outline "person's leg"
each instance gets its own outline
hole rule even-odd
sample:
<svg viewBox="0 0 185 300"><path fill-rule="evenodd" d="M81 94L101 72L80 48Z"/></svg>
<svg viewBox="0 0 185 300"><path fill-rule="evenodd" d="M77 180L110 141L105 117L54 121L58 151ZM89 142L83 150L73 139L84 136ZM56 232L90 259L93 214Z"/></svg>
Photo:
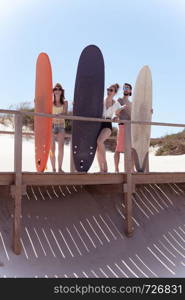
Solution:
<svg viewBox="0 0 185 300"><path fill-rule="evenodd" d="M120 153L123 153L124 151L124 125L120 124L118 127L118 131L117 136L116 146L114 158L115 166L115 172L119 172L119 167L120 157Z"/></svg>
<svg viewBox="0 0 185 300"><path fill-rule="evenodd" d="M104 144L105 140L109 138L111 134L111 130L108 128L104 128L100 133L98 138L97 141L97 157L99 165L100 171L101 172L107 172L108 168L107 169L106 155L105 146Z"/></svg>
<svg viewBox="0 0 185 300"><path fill-rule="evenodd" d="M114 158L115 168L115 172L119 172L119 166L120 156L120 152L116 151L115 150Z"/></svg>
<svg viewBox="0 0 185 300"><path fill-rule="evenodd" d="M56 168L55 163L56 159L55 158L55 136L53 132L52 135L51 147L50 152L50 159L52 167L53 172L56 172Z"/></svg>
<svg viewBox="0 0 185 300"><path fill-rule="evenodd" d="M62 171L62 167L64 152L64 142L65 134L64 130L63 130L59 132L58 135L58 171L60 172L64 172Z"/></svg>

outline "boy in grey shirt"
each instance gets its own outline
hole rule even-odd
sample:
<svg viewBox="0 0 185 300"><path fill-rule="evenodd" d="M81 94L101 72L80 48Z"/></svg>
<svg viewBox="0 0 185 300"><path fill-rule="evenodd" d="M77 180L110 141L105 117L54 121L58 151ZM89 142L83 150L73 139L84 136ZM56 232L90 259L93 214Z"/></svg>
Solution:
<svg viewBox="0 0 185 300"><path fill-rule="evenodd" d="M132 94L132 87L129 83L125 83L123 87L123 98L119 98L117 101L123 106L118 110L116 112L116 116L121 120L131 120L131 103L129 99L129 98ZM115 168L115 172L119 172L119 168L120 154L125 152L124 141L124 123L121 123L120 121L119 125L117 137L117 143L115 152L114 156Z"/></svg>

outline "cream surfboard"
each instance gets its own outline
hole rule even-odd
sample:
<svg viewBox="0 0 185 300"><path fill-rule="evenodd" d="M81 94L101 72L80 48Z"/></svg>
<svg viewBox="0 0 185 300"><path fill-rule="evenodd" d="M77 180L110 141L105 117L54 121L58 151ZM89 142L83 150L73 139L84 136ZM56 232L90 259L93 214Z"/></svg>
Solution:
<svg viewBox="0 0 185 300"><path fill-rule="evenodd" d="M150 69L148 66L144 66L140 71L137 77L134 89L133 99L132 103L131 120L134 121L140 121L151 122L152 118L152 78ZM131 131L132 148L135 165L136 170L140 172L144 172L149 170L149 151L151 131L151 125L132 124Z"/></svg>

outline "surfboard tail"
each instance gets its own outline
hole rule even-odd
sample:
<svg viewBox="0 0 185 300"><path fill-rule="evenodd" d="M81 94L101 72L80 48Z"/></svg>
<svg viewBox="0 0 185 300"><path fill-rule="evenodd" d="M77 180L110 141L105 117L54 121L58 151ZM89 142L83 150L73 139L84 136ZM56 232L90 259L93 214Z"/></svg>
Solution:
<svg viewBox="0 0 185 300"><path fill-rule="evenodd" d="M134 165L136 169L136 171L141 172L148 172L149 170L149 152L146 153L143 161L141 162L143 163L140 163L138 154L136 150L137 149L132 148L133 157L134 163Z"/></svg>

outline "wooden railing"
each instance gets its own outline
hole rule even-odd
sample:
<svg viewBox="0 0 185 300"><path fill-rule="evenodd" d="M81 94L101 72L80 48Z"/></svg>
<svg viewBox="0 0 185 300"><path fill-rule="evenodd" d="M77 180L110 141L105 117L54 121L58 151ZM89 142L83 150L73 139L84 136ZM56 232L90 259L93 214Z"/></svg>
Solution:
<svg viewBox="0 0 185 300"><path fill-rule="evenodd" d="M2 110L1 108L0 113L3 114L10 114L14 115L15 132L11 131L7 132L1 131L0 134L14 134L14 167L15 179L14 184L11 188L12 195L14 199L14 209L13 232L13 249L16 254L20 254L21 250L21 209L22 191L23 187L22 182L22 135L29 135L34 133L22 132L22 127L23 115L29 115L35 117L35 116L52 118L56 118L56 116L51 114L37 113L24 111L8 110ZM101 122L124 123L125 127L125 149L124 162L126 179L126 183L124 183L123 189L125 205L126 217L126 232L128 236L132 235L133 231L132 206L132 195L134 191L135 187L132 178L135 174L132 174L132 158L131 135L131 124L138 124L160 126L185 127L185 124L164 123L154 122L147 122L133 121L123 120L115 121L106 119L96 118L90 118L77 116L61 115L62 116L57 116L57 118L72 120L95 122Z"/></svg>

